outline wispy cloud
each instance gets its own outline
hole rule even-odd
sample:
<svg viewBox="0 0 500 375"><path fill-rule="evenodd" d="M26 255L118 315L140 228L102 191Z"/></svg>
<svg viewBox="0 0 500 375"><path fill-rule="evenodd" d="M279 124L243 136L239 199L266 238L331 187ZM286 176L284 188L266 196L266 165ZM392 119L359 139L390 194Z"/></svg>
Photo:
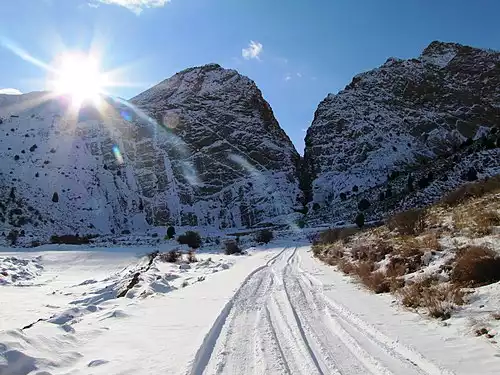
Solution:
<svg viewBox="0 0 500 375"><path fill-rule="evenodd" d="M98 2L106 4L110 4L122 6L130 10L138 15L146 8L156 8L165 6L171 0L93 0L89 2L89 5L94 6Z"/></svg>
<svg viewBox="0 0 500 375"><path fill-rule="evenodd" d="M3 88L5 89L0 89L0 94L13 95L20 95L23 93L17 89L11 88Z"/></svg>
<svg viewBox="0 0 500 375"><path fill-rule="evenodd" d="M298 72L294 74L290 73L286 73L284 77L284 80L287 82L293 79L298 78L300 78L299 79L303 77L302 73Z"/></svg>
<svg viewBox="0 0 500 375"><path fill-rule="evenodd" d="M255 59L260 60L260 55L263 51L263 46L260 42L250 41L249 47L242 49L242 57L247 60L251 59Z"/></svg>

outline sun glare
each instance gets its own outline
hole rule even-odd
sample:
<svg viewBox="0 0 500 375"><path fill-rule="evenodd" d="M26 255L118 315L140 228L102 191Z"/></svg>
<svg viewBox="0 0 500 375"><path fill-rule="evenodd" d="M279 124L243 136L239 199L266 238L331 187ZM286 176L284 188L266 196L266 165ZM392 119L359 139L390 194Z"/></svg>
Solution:
<svg viewBox="0 0 500 375"><path fill-rule="evenodd" d="M81 53L65 53L58 58L55 65L55 70L52 85L54 91L58 94L70 95L74 106L79 107L85 101L91 101L97 105L106 85L106 75L100 72L99 62L95 57Z"/></svg>

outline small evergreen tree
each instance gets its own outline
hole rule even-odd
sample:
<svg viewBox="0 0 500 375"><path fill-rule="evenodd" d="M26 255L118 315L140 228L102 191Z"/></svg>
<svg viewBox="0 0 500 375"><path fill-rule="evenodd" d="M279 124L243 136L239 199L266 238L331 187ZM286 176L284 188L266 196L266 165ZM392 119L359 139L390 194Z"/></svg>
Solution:
<svg viewBox="0 0 500 375"><path fill-rule="evenodd" d="M364 226L365 222L365 218L363 213L359 213L356 217L355 220L355 224L360 228L362 228Z"/></svg>
<svg viewBox="0 0 500 375"><path fill-rule="evenodd" d="M266 244L270 242L274 237L273 232L267 229L265 229L258 232L255 237L256 242L260 243L264 243Z"/></svg>
<svg viewBox="0 0 500 375"><path fill-rule="evenodd" d="M199 233L194 231L188 231L182 235L179 236L177 240L180 244L184 244L188 245L191 249L196 249L200 247L202 242L201 237Z"/></svg>
<svg viewBox="0 0 500 375"><path fill-rule="evenodd" d="M465 176L467 181L474 181L478 179L477 173L476 169L471 167L467 172Z"/></svg>
<svg viewBox="0 0 500 375"><path fill-rule="evenodd" d="M364 211L368 209L371 205L371 203L365 198L363 198L358 204L358 208L360 211Z"/></svg>
<svg viewBox="0 0 500 375"><path fill-rule="evenodd" d="M59 202L59 197L57 192L54 192L52 199L52 202L56 203Z"/></svg>
<svg viewBox="0 0 500 375"><path fill-rule="evenodd" d="M170 239L174 238L176 233L175 230L175 228L173 226L169 226L167 229L167 238Z"/></svg>

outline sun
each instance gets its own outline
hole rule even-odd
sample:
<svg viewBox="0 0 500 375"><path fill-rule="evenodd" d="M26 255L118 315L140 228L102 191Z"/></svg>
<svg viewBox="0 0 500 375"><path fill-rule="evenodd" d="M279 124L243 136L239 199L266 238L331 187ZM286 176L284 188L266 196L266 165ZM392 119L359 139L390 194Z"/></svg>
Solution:
<svg viewBox="0 0 500 375"><path fill-rule="evenodd" d="M101 73L98 58L84 53L76 52L67 52L58 57L54 66L52 85L53 91L59 95L70 95L74 107L80 107L84 101L89 101L97 105L107 83L106 75Z"/></svg>

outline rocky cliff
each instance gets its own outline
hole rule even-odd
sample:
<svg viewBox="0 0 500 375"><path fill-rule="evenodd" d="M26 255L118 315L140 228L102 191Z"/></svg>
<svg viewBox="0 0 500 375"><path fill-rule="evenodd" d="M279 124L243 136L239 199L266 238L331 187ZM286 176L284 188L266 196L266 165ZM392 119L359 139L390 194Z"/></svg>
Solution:
<svg viewBox="0 0 500 375"><path fill-rule="evenodd" d="M154 226L177 225L219 228L248 227L269 222L287 221L300 197L296 169L299 157L289 139L279 126L268 103L264 99L254 82L232 70L226 70L215 64L184 70L133 99L132 104L120 99L104 98L97 108L89 104L76 113L66 98L56 98L44 92L15 96L0 95L0 191L0 224L5 235L11 230L45 236L49 234L119 233L123 231L141 231Z"/></svg>
<svg viewBox="0 0 500 375"><path fill-rule="evenodd" d="M320 103L311 126L307 131L304 164L303 187L317 216L341 218L352 214L361 199L366 198L373 202L385 201L386 196L392 200L392 204L378 211L400 209L410 204L423 204L438 197L464 180L469 169L474 168L480 177L498 173L500 164L496 131L490 129L500 124L500 53L449 43L433 42L415 59L405 60L390 58L379 68L357 75L345 89L337 94L330 94ZM386 202L377 206L387 206Z"/></svg>

